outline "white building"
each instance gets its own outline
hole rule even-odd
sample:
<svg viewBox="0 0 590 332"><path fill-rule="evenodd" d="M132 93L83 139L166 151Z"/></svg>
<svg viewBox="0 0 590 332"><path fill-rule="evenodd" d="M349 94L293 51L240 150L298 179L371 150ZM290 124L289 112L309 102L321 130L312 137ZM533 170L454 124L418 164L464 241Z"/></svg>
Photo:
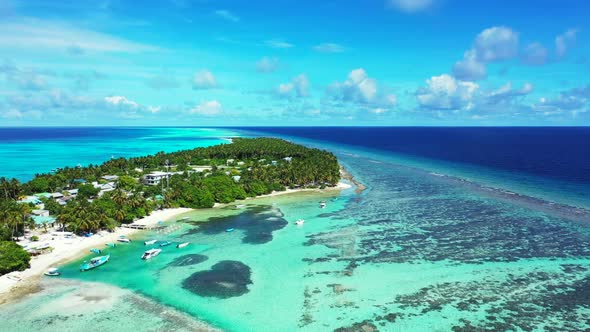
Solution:
<svg viewBox="0 0 590 332"><path fill-rule="evenodd" d="M162 180L168 177L170 177L174 175L183 174L183 172L166 172L157 171L144 175L142 178L142 182L147 185L153 185L151 186L159 185Z"/></svg>
<svg viewBox="0 0 590 332"><path fill-rule="evenodd" d="M169 174L166 172L155 171L155 172L150 173L143 176L142 181L144 184L149 185L156 186L154 185L159 185L162 179L166 178Z"/></svg>

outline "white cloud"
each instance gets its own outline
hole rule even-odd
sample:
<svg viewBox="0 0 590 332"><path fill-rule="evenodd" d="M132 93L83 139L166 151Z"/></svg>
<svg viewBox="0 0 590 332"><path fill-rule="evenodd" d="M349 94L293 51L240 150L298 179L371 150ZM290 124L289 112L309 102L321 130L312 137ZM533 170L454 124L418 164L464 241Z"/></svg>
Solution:
<svg viewBox="0 0 590 332"><path fill-rule="evenodd" d="M226 10L218 10L214 12L215 15L221 18L231 22L239 22L240 20L240 18L231 12Z"/></svg>
<svg viewBox="0 0 590 332"><path fill-rule="evenodd" d="M214 76L210 71L206 70L202 70L200 71L195 73L192 81L193 89L197 90L202 89L209 89L214 88L218 85Z"/></svg>
<svg viewBox="0 0 590 332"><path fill-rule="evenodd" d="M573 46L575 46L577 37L577 29L568 29L564 34L558 35L555 39L556 53L559 58L564 57Z"/></svg>
<svg viewBox="0 0 590 332"><path fill-rule="evenodd" d="M385 93L379 90L377 82L374 78L370 78L364 69L360 68L351 71L345 81L341 82L336 82L329 86L328 91L331 96L338 100L341 100L347 102L353 102L361 104L374 104L379 105L394 106L397 101L395 95Z"/></svg>
<svg viewBox="0 0 590 332"><path fill-rule="evenodd" d="M474 52L471 50L464 55L464 59L459 61L454 65L453 70L453 74L456 78L460 80L471 81L478 80L486 78L487 74L486 67L484 63L478 61L475 57Z"/></svg>
<svg viewBox="0 0 590 332"><path fill-rule="evenodd" d="M334 43L323 43L313 47L314 50L321 53L340 53L345 51L345 48L341 45Z"/></svg>
<svg viewBox="0 0 590 332"><path fill-rule="evenodd" d="M289 98L296 97L300 98L309 96L309 92L310 84L309 80L305 74L300 74L292 79L290 83L283 83L278 86L277 92L280 97Z"/></svg>
<svg viewBox="0 0 590 332"><path fill-rule="evenodd" d="M147 109L150 113L154 114L160 112L162 108L161 106L148 106Z"/></svg>
<svg viewBox="0 0 590 332"><path fill-rule="evenodd" d="M403 12L410 13L414 13L426 10L430 8L434 4L434 0L388 0L388 3L395 8Z"/></svg>
<svg viewBox="0 0 590 332"><path fill-rule="evenodd" d="M212 100L210 101L204 101L192 108L189 112L192 114L196 114L208 116L212 116L219 115L222 111L222 106L220 102L216 100Z"/></svg>
<svg viewBox="0 0 590 332"><path fill-rule="evenodd" d="M473 49L477 60L484 62L490 62L510 59L516 57L518 53L518 49L519 41L518 34L508 27L500 26L486 29L479 34L476 38Z"/></svg>
<svg viewBox="0 0 590 332"><path fill-rule="evenodd" d="M265 43L268 47L280 49L287 49L295 47L296 46L283 40L277 39L273 39L265 41Z"/></svg>
<svg viewBox="0 0 590 332"><path fill-rule="evenodd" d="M128 99L124 96L109 96L104 98L104 100L106 104L120 107L126 107L134 109L139 108L140 105L137 103Z"/></svg>
<svg viewBox="0 0 590 332"><path fill-rule="evenodd" d="M153 46L131 41L106 34L77 27L63 22L28 18L20 18L17 20L8 20L0 21L0 47L31 49L38 51L42 49L48 49L66 51L71 51L74 44L78 52L90 51L103 52L141 52L158 50L158 48Z"/></svg>
<svg viewBox="0 0 590 332"><path fill-rule="evenodd" d="M389 110L382 108L375 108L370 111L373 113L378 114L382 114L387 112Z"/></svg>
<svg viewBox="0 0 590 332"><path fill-rule="evenodd" d="M444 74L439 76L434 76L426 81L427 86L419 89L416 95L419 105L425 108L435 110L463 110L472 108L474 95L479 90L479 84L457 80L448 74Z"/></svg>
<svg viewBox="0 0 590 332"><path fill-rule="evenodd" d="M525 48L523 53L521 56L521 61L526 64L531 65L544 65L547 61L549 53L548 49L538 42L535 42L530 44Z"/></svg>
<svg viewBox="0 0 590 332"><path fill-rule="evenodd" d="M464 53L464 58L453 65L453 75L460 80L465 80L472 81L486 78L486 63L511 59L518 55L519 40L518 34L508 27L498 26L500 27L492 27L484 30L477 36L471 49Z"/></svg>
<svg viewBox="0 0 590 332"><path fill-rule="evenodd" d="M505 108L510 105L514 103L519 97L523 97L528 95L534 90L534 86L530 83L524 83L520 89L513 89L511 81L497 89L488 92L482 96L482 100L475 103L485 106L497 107L502 106Z"/></svg>
<svg viewBox="0 0 590 332"><path fill-rule="evenodd" d="M263 58L259 60L256 64L256 69L258 72L267 73L273 72L277 70L279 62L278 58L274 58L264 57Z"/></svg>
<svg viewBox="0 0 590 332"><path fill-rule="evenodd" d="M326 93L327 98L322 101L322 108L323 114L335 117L341 118L346 115L354 115L355 118L373 118L391 111L397 104L397 97L386 88L378 84L377 80L370 77L362 67L349 72L347 79L341 82L335 82L328 87Z"/></svg>

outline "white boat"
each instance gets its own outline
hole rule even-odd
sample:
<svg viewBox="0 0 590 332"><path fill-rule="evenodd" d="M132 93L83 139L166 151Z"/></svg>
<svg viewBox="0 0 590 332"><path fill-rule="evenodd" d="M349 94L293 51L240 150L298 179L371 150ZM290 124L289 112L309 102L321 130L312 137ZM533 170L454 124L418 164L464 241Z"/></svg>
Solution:
<svg viewBox="0 0 590 332"><path fill-rule="evenodd" d="M189 242L183 242L185 243L181 243L177 245L177 248L181 248L185 247L189 245Z"/></svg>
<svg viewBox="0 0 590 332"><path fill-rule="evenodd" d="M157 241L157 239L153 239L153 240L146 241L145 240L144 245L152 245L156 243Z"/></svg>
<svg viewBox="0 0 590 332"><path fill-rule="evenodd" d="M146 251L145 251L141 258L143 260L147 260L152 258L160 254L162 250L163 249L150 249Z"/></svg>
<svg viewBox="0 0 590 332"><path fill-rule="evenodd" d="M131 242L131 240L127 238L121 238L117 239L117 241L125 243L127 243Z"/></svg>
<svg viewBox="0 0 590 332"><path fill-rule="evenodd" d="M320 208L322 208L322 209L326 207L326 202L325 201L321 201L320 204Z"/></svg>
<svg viewBox="0 0 590 332"><path fill-rule="evenodd" d="M43 273L47 276L59 276L61 274L58 270L57 268L50 268L50 269Z"/></svg>
<svg viewBox="0 0 590 332"><path fill-rule="evenodd" d="M298 219L295 223L295 224L301 226L299 225L303 225L305 221L302 219Z"/></svg>

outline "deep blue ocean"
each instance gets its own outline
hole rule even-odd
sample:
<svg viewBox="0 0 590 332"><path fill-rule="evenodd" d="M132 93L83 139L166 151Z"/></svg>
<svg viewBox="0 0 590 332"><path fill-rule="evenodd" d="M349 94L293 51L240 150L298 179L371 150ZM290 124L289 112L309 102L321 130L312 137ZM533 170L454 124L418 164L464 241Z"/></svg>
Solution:
<svg viewBox="0 0 590 332"><path fill-rule="evenodd" d="M465 164L470 164L516 172L521 172L574 182L590 184L590 127L409 127L284 127L276 128L263 127L250 130L311 139L363 147L406 155Z"/></svg>
<svg viewBox="0 0 590 332"><path fill-rule="evenodd" d="M31 128L0 130L1 174L25 179L50 167L101 162L113 156L129 156L225 143L232 137L274 136L330 151L366 190L321 191L269 197L215 209L196 210L187 214L188 222L178 222L179 215L168 223L169 231L156 231L135 235L134 244L105 249L113 254L111 263L92 272L81 274L77 268L84 258L60 267L62 278L45 278L44 291L12 306L0 306L0 321L7 322L8 331L79 330L90 324L97 329L177 330L176 320L162 326L158 315L168 312L169 306L228 331L331 331L336 330L429 331L590 331L590 132L590 128L250 128ZM99 283L89 287L66 283L68 279L105 283L146 295L158 305L127 296L96 302L95 296L86 296L89 289L100 292ZM192 243L181 251L171 246L150 262L140 261L144 238ZM247 293L225 294L238 283L246 285ZM265 241L251 241L250 234L259 234ZM297 219L305 219L304 226L295 225ZM327 202L326 209L319 208L319 201Z"/></svg>

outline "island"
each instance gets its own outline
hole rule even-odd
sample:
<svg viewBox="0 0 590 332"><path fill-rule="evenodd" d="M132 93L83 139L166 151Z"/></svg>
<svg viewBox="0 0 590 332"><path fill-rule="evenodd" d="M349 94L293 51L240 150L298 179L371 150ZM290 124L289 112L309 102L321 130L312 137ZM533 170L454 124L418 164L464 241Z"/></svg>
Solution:
<svg viewBox="0 0 590 332"><path fill-rule="evenodd" d="M248 198L279 192L313 188L320 189L336 187L340 179L341 173L337 158L328 151L306 147L276 138L232 138L231 143L170 153L161 153L140 157L111 159L102 164L60 168L46 174L37 174L30 182L22 183L14 179L0 178L0 275L28 269L31 255L41 254L46 250L53 250L47 246L22 246L23 239L31 229L53 230L78 236L90 236L98 232L110 232L122 225L130 224L142 219L151 221L164 220L173 215L165 211L185 212L189 209L208 208ZM35 236L28 236L27 243L35 242Z"/></svg>

